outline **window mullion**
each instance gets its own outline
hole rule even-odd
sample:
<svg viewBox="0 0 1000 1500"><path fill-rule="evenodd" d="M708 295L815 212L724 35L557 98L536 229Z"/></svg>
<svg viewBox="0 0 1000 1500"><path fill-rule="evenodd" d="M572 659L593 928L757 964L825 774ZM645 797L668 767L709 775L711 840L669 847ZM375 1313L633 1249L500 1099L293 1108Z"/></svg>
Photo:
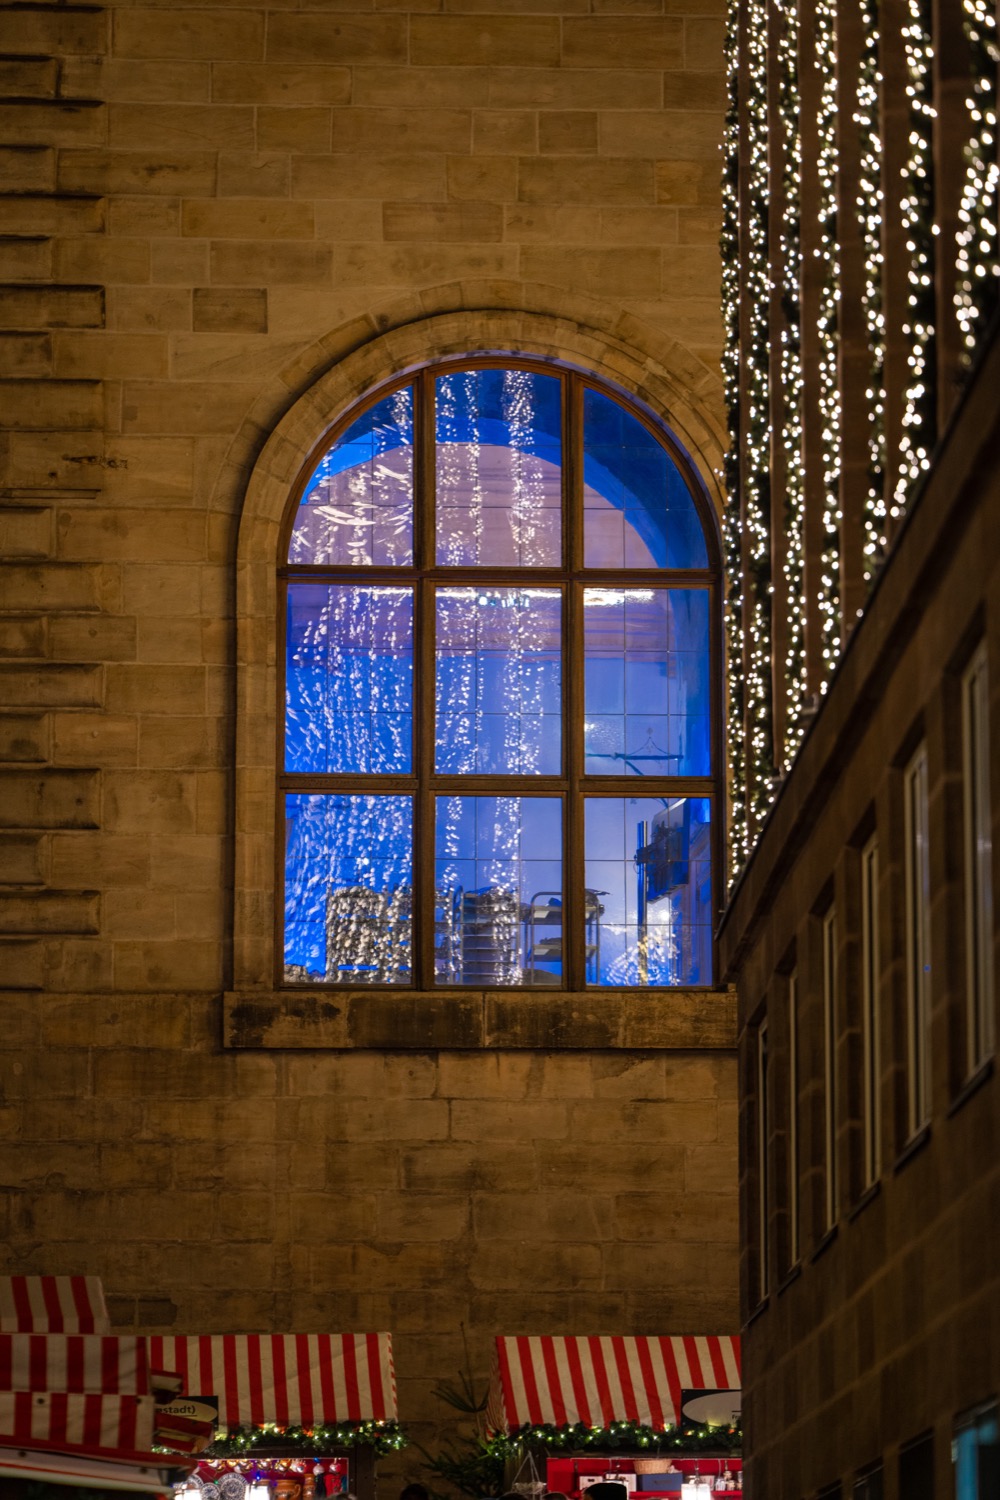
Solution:
<svg viewBox="0 0 1000 1500"><path fill-rule="evenodd" d="M563 744L564 766L569 782L569 792L564 803L564 908L565 912L563 984L572 991L583 989L586 980L585 881L583 802L582 798L584 678L583 674L581 586L572 582L565 589L563 612ZM582 492L582 385L572 373L564 381L563 510L564 560L572 577L580 572L583 562Z"/></svg>

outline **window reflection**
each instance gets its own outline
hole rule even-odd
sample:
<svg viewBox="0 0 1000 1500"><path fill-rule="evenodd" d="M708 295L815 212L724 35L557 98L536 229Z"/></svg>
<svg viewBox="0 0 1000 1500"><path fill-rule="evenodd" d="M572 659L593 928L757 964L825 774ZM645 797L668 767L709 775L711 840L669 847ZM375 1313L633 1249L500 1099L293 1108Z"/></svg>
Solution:
<svg viewBox="0 0 1000 1500"><path fill-rule="evenodd" d="M412 562L413 419L413 388L405 387L377 402L359 417L325 454L309 479L298 508L289 549L290 564L405 566Z"/></svg>
<svg viewBox="0 0 1000 1500"><path fill-rule="evenodd" d="M522 798L515 796L445 796L437 799L435 857L435 974L440 983L478 986L552 984L562 974L562 816L559 798Z"/></svg>
<svg viewBox="0 0 1000 1500"><path fill-rule="evenodd" d="M444 566L558 566L561 559L561 388L558 378L520 370L490 369L450 373L436 380L437 561Z"/></svg>
<svg viewBox="0 0 1000 1500"><path fill-rule="evenodd" d="M707 590L586 588L583 593L585 681L585 750L588 775L701 776L710 774L709 731L709 606Z"/></svg>
<svg viewBox="0 0 1000 1500"><path fill-rule="evenodd" d="M412 734L413 601L411 588L293 583L288 592L286 660L286 771L307 773L384 773L410 770Z"/></svg>
<svg viewBox="0 0 1000 1500"><path fill-rule="evenodd" d="M584 394L584 563L589 567L706 568L707 555L703 529L689 490L676 464L656 437L616 400L590 388Z"/></svg>
<svg viewBox="0 0 1000 1500"><path fill-rule="evenodd" d="M710 984L711 980L712 909L710 799L658 796L587 798L585 806L586 886L600 902L598 984L609 986Z"/></svg>
<svg viewBox="0 0 1000 1500"><path fill-rule="evenodd" d="M561 766L561 592L555 589L455 588L437 591L436 713L437 717L436 770L443 773L559 774Z"/></svg>
<svg viewBox="0 0 1000 1500"><path fill-rule="evenodd" d="M403 796L292 794L285 798L285 979L293 982L406 983L410 982L412 862L412 799Z"/></svg>

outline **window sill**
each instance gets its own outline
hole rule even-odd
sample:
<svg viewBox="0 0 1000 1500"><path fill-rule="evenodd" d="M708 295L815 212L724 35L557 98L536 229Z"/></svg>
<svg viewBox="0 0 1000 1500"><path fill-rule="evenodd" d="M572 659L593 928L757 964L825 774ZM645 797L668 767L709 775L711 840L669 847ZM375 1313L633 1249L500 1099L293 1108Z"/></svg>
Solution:
<svg viewBox="0 0 1000 1500"><path fill-rule="evenodd" d="M994 1075L994 1060L992 1056L985 1059L969 1077L949 1106L946 1117L950 1118L959 1112L969 1099L974 1096L987 1081Z"/></svg>
<svg viewBox="0 0 1000 1500"><path fill-rule="evenodd" d="M881 1183L877 1180L868 1187L851 1210L848 1216L848 1222L853 1223L874 1200L879 1197L881 1190Z"/></svg>
<svg viewBox="0 0 1000 1500"><path fill-rule="evenodd" d="M802 1268L801 1261L797 1261L787 1272L777 1288L777 1295L781 1296L802 1276Z"/></svg>
<svg viewBox="0 0 1000 1500"><path fill-rule="evenodd" d="M921 1152L931 1139L931 1124L926 1124L909 1141L898 1156L893 1168L894 1175L898 1173L916 1156Z"/></svg>
<svg viewBox="0 0 1000 1500"><path fill-rule="evenodd" d="M243 990L223 995L223 1045L235 1049L521 1050L526 1049L617 1050L736 1049L736 991L723 989L560 992L477 991L295 990Z"/></svg>
<svg viewBox="0 0 1000 1500"><path fill-rule="evenodd" d="M826 1230L809 1257L810 1264L815 1264L827 1251L836 1240L838 1235L838 1225L835 1224Z"/></svg>
<svg viewBox="0 0 1000 1500"><path fill-rule="evenodd" d="M748 1328L758 1320L767 1311L770 1301L769 1295L765 1295L756 1305L749 1315L744 1326Z"/></svg>

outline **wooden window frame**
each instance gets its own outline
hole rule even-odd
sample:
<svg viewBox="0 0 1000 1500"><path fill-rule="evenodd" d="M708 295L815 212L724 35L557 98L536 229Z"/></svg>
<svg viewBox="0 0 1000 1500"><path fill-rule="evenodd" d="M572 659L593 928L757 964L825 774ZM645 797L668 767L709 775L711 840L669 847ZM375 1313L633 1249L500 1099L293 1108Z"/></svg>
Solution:
<svg viewBox="0 0 1000 1500"><path fill-rule="evenodd" d="M909 1138L913 1139L929 1124L931 1116L930 995L929 824L928 764L926 743L921 743L908 761L903 776L904 812L904 862L907 1024L906 1028L907 1064L907 1121Z"/></svg>
<svg viewBox="0 0 1000 1500"><path fill-rule="evenodd" d="M821 929L822 951L822 982L824 1061L824 1228L827 1232L836 1225L838 1216L837 1132L838 1111L837 1106L838 1071L837 1066L837 991L838 981L837 928L837 909L832 904L823 915Z"/></svg>
<svg viewBox="0 0 1000 1500"><path fill-rule="evenodd" d="M880 985L881 971L879 917L879 841L874 834L861 850L861 967L862 1045L863 1188L867 1190L879 1180L881 1161L881 1104Z"/></svg>
<svg viewBox="0 0 1000 1500"><path fill-rule="evenodd" d="M770 1293L770 1252L771 1244L769 1211L770 1183L769 1163L770 1155L770 1124L771 1108L769 1071L768 1024L766 1016L758 1024L756 1030L756 1173L758 1229L758 1301L763 1302Z"/></svg>
<svg viewBox="0 0 1000 1500"><path fill-rule="evenodd" d="M625 392L578 369L527 357L482 355L441 359L371 389L346 411L311 452L292 491L280 536L277 575L277 658L275 834L274 982L277 989L308 992L358 990L357 981L294 982L284 978L284 799L287 793L395 794L414 798L413 964L410 984L365 984L365 992L445 997L477 986L435 983L433 936L434 799L442 794L559 797L563 805L563 973L553 985L488 986L512 994L609 993L609 986L586 982L585 933L581 910L584 888L584 798L637 796L640 778L584 774L583 727L582 593L585 587L706 589L709 597L710 774L705 777L651 777L640 780L644 794L707 798L711 804L712 926L716 927L722 904L725 801L723 779L721 564L710 505L693 465L667 429ZM562 379L562 517L563 565L558 568L438 566L435 559L434 380L443 374L487 368L516 369ZM292 582L414 586L414 760L412 774L302 774L283 771L287 593ZM562 590L563 762L561 776L441 775L434 770L434 668L433 597L436 586L517 587L529 579L534 585ZM285 562L301 496L320 459L355 420L376 402L409 385L414 389L414 558L413 567L299 565ZM583 393L589 387L616 400L658 440L681 472L702 526L709 566L703 569L584 568L583 560ZM713 936L713 979L688 989L716 989L717 953ZM614 991L648 995L654 986L615 986Z"/></svg>
<svg viewBox="0 0 1000 1500"><path fill-rule="evenodd" d="M797 1265L801 1255L799 1212L799 1090L800 1082L798 1049L799 1009L799 983L797 967L789 974L787 984L788 1032L788 1083L789 1093L788 1116L788 1165L789 1269Z"/></svg>
<svg viewBox="0 0 1000 1500"><path fill-rule="evenodd" d="M993 1053L995 1046L992 890L992 834L990 812L989 700L986 645L982 641L963 672L961 684L962 723L966 970L967 1072L970 1077Z"/></svg>

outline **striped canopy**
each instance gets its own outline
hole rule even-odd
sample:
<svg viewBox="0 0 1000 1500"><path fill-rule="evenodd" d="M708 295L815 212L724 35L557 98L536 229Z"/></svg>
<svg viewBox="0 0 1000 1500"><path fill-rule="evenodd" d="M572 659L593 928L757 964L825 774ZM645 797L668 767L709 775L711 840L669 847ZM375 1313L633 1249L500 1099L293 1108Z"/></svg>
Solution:
<svg viewBox="0 0 1000 1500"><path fill-rule="evenodd" d="M104 1334L111 1331L100 1278L80 1275L15 1275L0 1278L0 1332Z"/></svg>
<svg viewBox="0 0 1000 1500"><path fill-rule="evenodd" d="M362 1421L395 1421L398 1416L390 1334L331 1334L151 1336L146 1339L150 1368L179 1372L186 1396L218 1397L220 1427L258 1427L272 1422L280 1427Z"/></svg>
<svg viewBox="0 0 1000 1500"><path fill-rule="evenodd" d="M730 1336L503 1336L497 1338L488 1417L492 1431L513 1430L525 1424L606 1426L617 1421L630 1421L660 1429L676 1424L683 1390L736 1389L740 1384L739 1338Z"/></svg>

